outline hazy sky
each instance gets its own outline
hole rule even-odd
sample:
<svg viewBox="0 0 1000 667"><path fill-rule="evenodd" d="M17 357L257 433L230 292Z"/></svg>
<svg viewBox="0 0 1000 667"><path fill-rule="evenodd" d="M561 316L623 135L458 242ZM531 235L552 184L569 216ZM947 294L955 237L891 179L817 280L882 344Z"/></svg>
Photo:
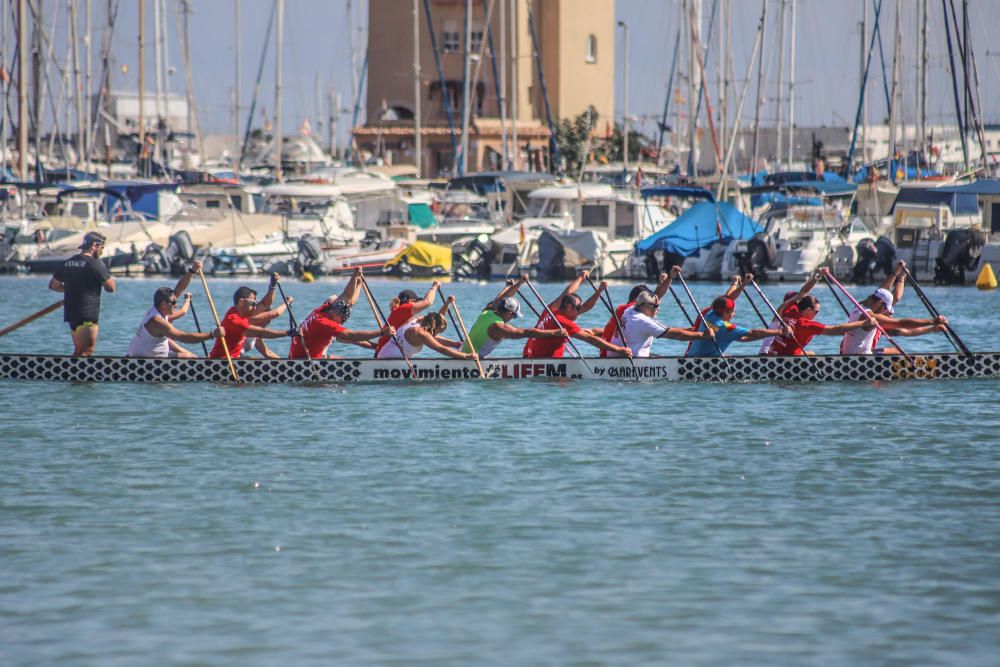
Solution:
<svg viewBox="0 0 1000 667"><path fill-rule="evenodd" d="M796 122L801 125L853 125L859 87L859 29L863 0L797 0L796 87ZM347 0L286 0L284 78L285 132L291 131L307 117L315 124L317 116L317 82L322 94L331 86L343 93L344 106L351 106L351 78ZM651 132L663 103L680 9L680 0L617 0L617 16L631 26L630 111ZM232 125L235 41L233 0L192 0L191 35L195 89L204 132L228 132ZM978 61L982 100L987 121L1000 121L1000 47L990 45L989 37L1000 33L1000 0L971 0L970 5L973 47ZM930 71L929 122L950 123L954 115L940 0L930 0ZM272 0L242 0L242 105L249 106ZM136 88L138 3L122 0L114 40L116 59L113 88ZM743 77L763 0L735 0L732 45L736 78ZM912 120L916 107L913 99L916 70L917 0L902 0L904 113ZM765 53L765 102L761 119L773 124L777 63L777 20L782 0L769 0ZM176 68L169 87L179 93L185 91L181 55L175 29L174 0L169 0L170 61ZM886 116L878 53L872 62L875 84L868 89L873 120ZM65 0L43 0L49 25L55 8L61 13L56 33L56 58L65 59ZM883 0L883 42L891 76L894 0ZM259 104L273 114L273 47L265 63ZM356 42L362 50L366 41L367 0L353 0ZM621 29L616 30L617 110L621 114L622 70ZM95 43L99 46L105 1L94 0ZM147 90L154 89L152 46L146 52ZM717 32L707 65L710 78L715 79L715 58L719 52ZM146 0L147 44L153 39L153 13L150 0ZM8 31L4 38L6 62L10 63L14 40ZM706 30L713 0L703 0ZM754 87L743 117L752 119ZM129 64L129 74L120 74L121 64ZM342 118L342 128L350 122L350 113ZM95 51L95 77L99 67ZM713 99L717 87L710 83ZM8 11L12 0L3 0ZM576 0L582 7L589 0Z"/></svg>

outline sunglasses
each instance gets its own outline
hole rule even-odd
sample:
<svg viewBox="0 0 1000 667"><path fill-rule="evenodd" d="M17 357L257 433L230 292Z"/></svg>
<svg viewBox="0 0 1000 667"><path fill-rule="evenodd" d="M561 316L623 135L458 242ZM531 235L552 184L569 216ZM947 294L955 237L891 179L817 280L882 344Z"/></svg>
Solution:
<svg viewBox="0 0 1000 667"><path fill-rule="evenodd" d="M254 299L248 298L244 298L243 300L248 306L253 307L257 305L257 301Z"/></svg>
<svg viewBox="0 0 1000 667"><path fill-rule="evenodd" d="M169 300L165 303L167 303L172 306L175 306L178 302L179 301L175 298L176 299Z"/></svg>

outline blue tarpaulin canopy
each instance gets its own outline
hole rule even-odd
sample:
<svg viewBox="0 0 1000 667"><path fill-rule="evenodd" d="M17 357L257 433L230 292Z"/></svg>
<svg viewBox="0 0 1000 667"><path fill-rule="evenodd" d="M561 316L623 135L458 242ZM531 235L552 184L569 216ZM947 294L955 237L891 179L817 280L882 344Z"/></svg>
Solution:
<svg viewBox="0 0 1000 667"><path fill-rule="evenodd" d="M660 249L685 257L693 255L702 248L720 240L724 242L749 239L764 229L727 202L716 203L704 201L696 203L679 216L674 222L661 230L637 243L636 248L640 253ZM718 229L721 225L722 239L719 238Z"/></svg>
<svg viewBox="0 0 1000 667"><path fill-rule="evenodd" d="M174 183L125 182L107 182L104 187L118 193L130 201L132 210L142 213L153 219L158 219L160 214L159 209L159 203L157 193L164 190L177 192L179 185ZM113 205L114 201L108 204Z"/></svg>

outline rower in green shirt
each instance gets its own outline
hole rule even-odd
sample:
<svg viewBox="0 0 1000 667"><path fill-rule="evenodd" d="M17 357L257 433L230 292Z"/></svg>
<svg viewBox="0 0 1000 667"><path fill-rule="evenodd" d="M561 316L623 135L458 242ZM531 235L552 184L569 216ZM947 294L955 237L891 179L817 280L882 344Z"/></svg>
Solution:
<svg viewBox="0 0 1000 667"><path fill-rule="evenodd" d="M491 303L482 312L474 323L462 348L463 352L475 351L480 358L486 358L505 339L562 337L563 333L558 329L521 328L513 326L508 322L520 315L520 304L513 296L529 278L525 275L517 281L505 287Z"/></svg>

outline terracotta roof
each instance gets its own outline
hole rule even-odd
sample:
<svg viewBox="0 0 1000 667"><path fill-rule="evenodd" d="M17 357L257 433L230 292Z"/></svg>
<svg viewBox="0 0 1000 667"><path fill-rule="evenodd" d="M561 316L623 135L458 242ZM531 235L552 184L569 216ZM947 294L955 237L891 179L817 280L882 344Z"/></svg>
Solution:
<svg viewBox="0 0 1000 667"><path fill-rule="evenodd" d="M396 136L414 136L414 128L412 124L399 125L389 124L382 125L366 125L353 128L352 133L359 137ZM550 134L548 128L541 125L532 124L528 126L520 125L518 129L519 138L548 138ZM499 136L501 132L500 123L475 123L470 128L470 135L475 136ZM452 133L447 126L422 126L421 131L421 136L448 136ZM456 135L460 134L460 130L456 126Z"/></svg>

